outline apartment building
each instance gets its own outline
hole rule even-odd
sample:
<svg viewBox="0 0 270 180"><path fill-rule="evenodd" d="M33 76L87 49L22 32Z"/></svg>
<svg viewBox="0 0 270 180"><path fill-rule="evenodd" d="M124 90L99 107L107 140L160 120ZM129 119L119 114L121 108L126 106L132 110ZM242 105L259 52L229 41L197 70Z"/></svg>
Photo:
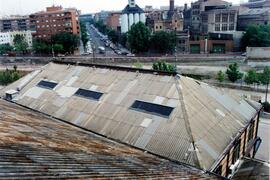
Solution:
<svg viewBox="0 0 270 180"><path fill-rule="evenodd" d="M73 34L79 34L80 31L78 18L79 14L79 13L76 9L72 8L64 9L60 6L54 6L50 7L47 7L46 11L38 12L30 15L30 17L31 29L35 31L32 36L45 39L50 39L51 36L60 33L67 32Z"/></svg>
<svg viewBox="0 0 270 180"><path fill-rule="evenodd" d="M119 12L113 12L109 13L109 14L106 20L106 22L107 26L113 29L113 30L120 31L121 31L121 26L120 22L121 14L123 13Z"/></svg>
<svg viewBox="0 0 270 180"><path fill-rule="evenodd" d="M9 17L4 17L0 19L0 32L17 31L25 31L30 30L30 21L28 16L11 16Z"/></svg>
<svg viewBox="0 0 270 180"><path fill-rule="evenodd" d="M16 35L20 35L23 36L29 47L32 47L32 32L30 31L11 31L7 32L0 32L0 44L9 44L13 46L14 44L14 38Z"/></svg>

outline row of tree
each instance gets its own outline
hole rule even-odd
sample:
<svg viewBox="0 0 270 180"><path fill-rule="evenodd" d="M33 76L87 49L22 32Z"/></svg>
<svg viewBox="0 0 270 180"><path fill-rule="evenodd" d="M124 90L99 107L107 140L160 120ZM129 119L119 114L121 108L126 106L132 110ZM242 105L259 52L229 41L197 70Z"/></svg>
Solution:
<svg viewBox="0 0 270 180"><path fill-rule="evenodd" d="M24 54L27 53L32 50L37 54L47 54L56 53L54 54L65 53L72 54L78 46L79 42L79 39L77 35L75 35L68 33L58 33L60 34L53 35L50 39L46 40L37 38L33 40L32 49L30 49L26 40L24 36L19 34L14 36L14 38L13 42L14 46L9 45L11 44L6 44L0 45L0 54L4 54L11 51L15 51L20 54Z"/></svg>
<svg viewBox="0 0 270 180"><path fill-rule="evenodd" d="M26 37L20 34L16 34L13 39L13 42L14 46L12 46L9 44L4 44L0 45L0 54L6 54L8 52L13 51L17 51L15 52L25 54L29 49L28 43L27 42L25 38Z"/></svg>
<svg viewBox="0 0 270 180"><path fill-rule="evenodd" d="M269 47L270 45L270 25L250 25L244 33L241 41L242 47L245 52L246 48L247 47Z"/></svg>
<svg viewBox="0 0 270 180"><path fill-rule="evenodd" d="M231 82L235 82L238 80L243 78L244 76L244 82L249 85L253 85L252 84L256 85L260 85L261 84L266 86L266 100L267 102L268 90L270 82L270 67L265 67L263 71L264 72L258 72L254 69L251 69L245 74L241 72L240 73L239 67L236 62L233 64L229 65L229 67L226 71L227 76L228 78ZM223 82L225 79L225 73L221 71L219 71L217 75L217 79L219 82Z"/></svg>
<svg viewBox="0 0 270 180"><path fill-rule="evenodd" d="M81 38L83 45L85 51L86 51L86 47L89 40L88 34L87 31L86 24L82 21L80 21L80 26Z"/></svg>
<svg viewBox="0 0 270 180"><path fill-rule="evenodd" d="M128 33L128 44L130 49L135 53L146 52L150 50L157 52L164 53L172 52L176 44L176 36L174 32L165 32L163 31L151 33L150 29L142 23L138 23L133 25ZM244 33L241 42L243 51L245 51L247 47L270 47L270 25L250 25Z"/></svg>
<svg viewBox="0 0 270 180"><path fill-rule="evenodd" d="M151 33L150 29L147 26L140 22L136 24L133 25L128 33L122 34L106 26L102 21L98 21L98 22L93 21L94 26L102 33L109 36L107 37L114 43L118 43L126 47L129 47L131 51L135 53L139 53L146 52L150 50L154 52L161 53L170 53L174 50L176 39L175 33L171 32L167 32L163 31Z"/></svg>

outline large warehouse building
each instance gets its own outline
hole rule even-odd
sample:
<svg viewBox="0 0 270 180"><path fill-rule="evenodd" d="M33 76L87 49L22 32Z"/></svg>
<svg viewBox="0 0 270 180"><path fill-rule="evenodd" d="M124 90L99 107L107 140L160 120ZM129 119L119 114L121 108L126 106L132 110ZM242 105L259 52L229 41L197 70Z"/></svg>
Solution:
<svg viewBox="0 0 270 180"><path fill-rule="evenodd" d="M225 177L232 176L239 166L243 156L253 157L256 152L259 140L257 133L261 104L229 95L206 84L187 77L180 76L174 73L157 72L150 70L146 70L71 62L55 61L32 73L3 90L1 95L10 100L34 110L59 119L98 134L173 161L186 164L195 168L216 173Z"/></svg>

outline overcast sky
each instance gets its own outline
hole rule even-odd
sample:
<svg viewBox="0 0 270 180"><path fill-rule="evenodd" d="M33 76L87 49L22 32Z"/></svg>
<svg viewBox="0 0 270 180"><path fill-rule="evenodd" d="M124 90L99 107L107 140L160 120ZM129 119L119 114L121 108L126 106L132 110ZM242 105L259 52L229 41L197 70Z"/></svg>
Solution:
<svg viewBox="0 0 270 180"><path fill-rule="evenodd" d="M0 16L4 16L13 14L20 14L20 15L32 13L38 11L44 10L46 6L49 6L53 4L57 5L61 5L64 7L75 7L80 10L82 10L82 13L90 13L97 12L101 10L122 10L128 2L128 0L0 0ZM141 7L145 7L145 5L151 5L154 7L166 6L169 5L169 0L136 0L136 3ZM196 0L175 0L175 5L182 5L185 3L191 4L189 3ZM239 4L239 2L244 0L227 0L235 4Z"/></svg>

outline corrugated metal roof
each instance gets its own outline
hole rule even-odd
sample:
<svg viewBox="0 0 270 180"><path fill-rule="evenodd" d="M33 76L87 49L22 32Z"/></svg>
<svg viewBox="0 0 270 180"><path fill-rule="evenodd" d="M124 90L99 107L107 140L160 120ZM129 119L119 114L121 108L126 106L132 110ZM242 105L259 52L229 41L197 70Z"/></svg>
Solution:
<svg viewBox="0 0 270 180"><path fill-rule="evenodd" d="M88 132L84 131L62 122L28 110L17 105L0 100L0 179L112 179L116 178L133 179L202 179L219 179L213 175L207 174L197 169L168 161L141 151L106 139Z"/></svg>
<svg viewBox="0 0 270 180"><path fill-rule="evenodd" d="M94 66L78 66L50 63L23 88L20 92L17 103L24 105L31 108L64 120L90 130L94 132L120 141L164 157L189 164L200 168L209 169L223 152L237 134L255 115L258 112L244 100L233 96L229 96L222 92L203 83L198 82L190 78L174 76L174 74L151 74L151 71L136 71L125 68ZM175 107L169 118L156 116L156 115L133 110L130 108L136 100L161 104L165 106ZM63 87L79 88L90 89L94 87L96 91L104 93L98 101L94 101L76 96L66 97L67 92L62 90ZM53 90L49 90L45 89L41 91L35 85L41 80L46 79L57 82L58 86ZM7 90L15 88L17 84L15 83L1 91L2 95ZM141 126L146 118L152 120L148 126ZM64 95L58 94L60 90Z"/></svg>

